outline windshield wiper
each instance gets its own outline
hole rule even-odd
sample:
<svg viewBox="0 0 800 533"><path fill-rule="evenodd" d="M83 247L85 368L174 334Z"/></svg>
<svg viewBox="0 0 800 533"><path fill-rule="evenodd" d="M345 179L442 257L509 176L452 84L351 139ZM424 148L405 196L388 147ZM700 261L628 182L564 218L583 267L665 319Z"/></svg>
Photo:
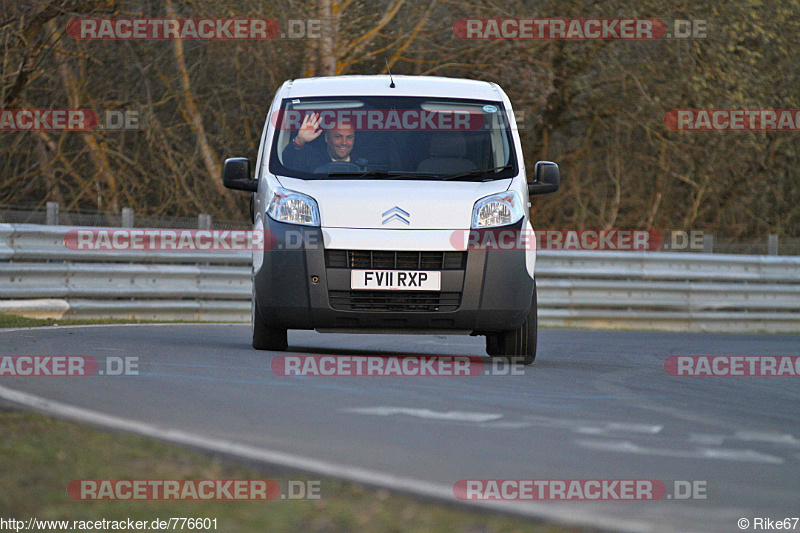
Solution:
<svg viewBox="0 0 800 533"><path fill-rule="evenodd" d="M390 171L369 170L367 171L357 172L353 171L337 172L328 173L328 177L333 177L337 178L342 177L351 177L357 179L368 177L379 179L439 179L441 175L421 173L414 173Z"/></svg>
<svg viewBox="0 0 800 533"><path fill-rule="evenodd" d="M486 169L476 169L461 173L445 176L441 178L443 181L450 180L454 180L466 178L484 178L480 181L488 181L494 179L493 177L485 177L486 174L514 168L512 165L505 165Z"/></svg>
<svg viewBox="0 0 800 533"><path fill-rule="evenodd" d="M328 173L326 177L333 178L350 178L359 179L368 177L376 179L397 179L395 180L407 179L411 180L418 179L431 179L444 181L471 178L482 178L481 181L490 181L496 177L486 177L486 174L514 168L511 164L493 168L485 169L477 169L461 173L450 175L444 175L428 173L416 173L378 170L356 171L341 171Z"/></svg>

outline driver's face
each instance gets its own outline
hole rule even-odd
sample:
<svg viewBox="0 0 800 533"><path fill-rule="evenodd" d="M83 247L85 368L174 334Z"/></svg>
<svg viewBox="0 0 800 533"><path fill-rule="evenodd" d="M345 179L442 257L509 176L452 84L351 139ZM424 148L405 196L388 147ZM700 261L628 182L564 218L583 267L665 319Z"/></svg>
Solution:
<svg viewBox="0 0 800 533"><path fill-rule="evenodd" d="M326 132L325 137L328 153L334 160L343 160L347 158L352 150L354 143L355 134L353 128L338 128Z"/></svg>

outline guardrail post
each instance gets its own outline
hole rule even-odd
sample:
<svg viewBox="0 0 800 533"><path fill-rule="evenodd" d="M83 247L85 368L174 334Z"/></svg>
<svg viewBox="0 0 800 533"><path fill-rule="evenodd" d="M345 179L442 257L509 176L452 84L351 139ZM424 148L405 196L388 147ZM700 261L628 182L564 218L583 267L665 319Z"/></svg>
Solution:
<svg viewBox="0 0 800 533"><path fill-rule="evenodd" d="M713 234L704 234L703 239L703 253L713 253Z"/></svg>
<svg viewBox="0 0 800 533"><path fill-rule="evenodd" d="M207 214L198 214L198 222L197 227L201 230L211 230L211 215Z"/></svg>
<svg viewBox="0 0 800 533"><path fill-rule="evenodd" d="M132 208L127 207L122 209L122 214L121 212L122 220L122 228L134 228L134 212Z"/></svg>
<svg viewBox="0 0 800 533"><path fill-rule="evenodd" d="M46 224L52 226L59 224L59 204L56 202L46 202Z"/></svg>
<svg viewBox="0 0 800 533"><path fill-rule="evenodd" d="M768 255L778 255L778 234L769 234L768 239Z"/></svg>

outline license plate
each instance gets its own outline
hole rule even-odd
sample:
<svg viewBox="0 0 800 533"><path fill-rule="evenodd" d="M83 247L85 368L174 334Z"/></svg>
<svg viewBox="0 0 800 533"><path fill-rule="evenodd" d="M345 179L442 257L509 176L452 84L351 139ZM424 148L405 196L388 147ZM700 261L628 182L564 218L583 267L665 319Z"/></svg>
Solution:
<svg viewBox="0 0 800 533"><path fill-rule="evenodd" d="M351 270L351 289L387 290L420 290L439 291L441 286L440 271L408 271L386 270Z"/></svg>

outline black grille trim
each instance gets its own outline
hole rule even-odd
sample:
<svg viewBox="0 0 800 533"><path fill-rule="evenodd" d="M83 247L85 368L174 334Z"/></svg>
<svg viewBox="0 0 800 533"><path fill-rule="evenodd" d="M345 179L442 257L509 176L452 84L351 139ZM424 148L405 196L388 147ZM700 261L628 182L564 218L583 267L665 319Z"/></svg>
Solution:
<svg viewBox="0 0 800 533"><path fill-rule="evenodd" d="M466 265L466 252L456 251L405 251L341 250L326 250L326 268L375 269L400 270L463 270Z"/></svg>
<svg viewBox="0 0 800 533"><path fill-rule="evenodd" d="M357 311L412 312L444 312L457 310L461 302L461 292L403 291L349 290L351 291L329 291L329 298L331 307L338 310Z"/></svg>

